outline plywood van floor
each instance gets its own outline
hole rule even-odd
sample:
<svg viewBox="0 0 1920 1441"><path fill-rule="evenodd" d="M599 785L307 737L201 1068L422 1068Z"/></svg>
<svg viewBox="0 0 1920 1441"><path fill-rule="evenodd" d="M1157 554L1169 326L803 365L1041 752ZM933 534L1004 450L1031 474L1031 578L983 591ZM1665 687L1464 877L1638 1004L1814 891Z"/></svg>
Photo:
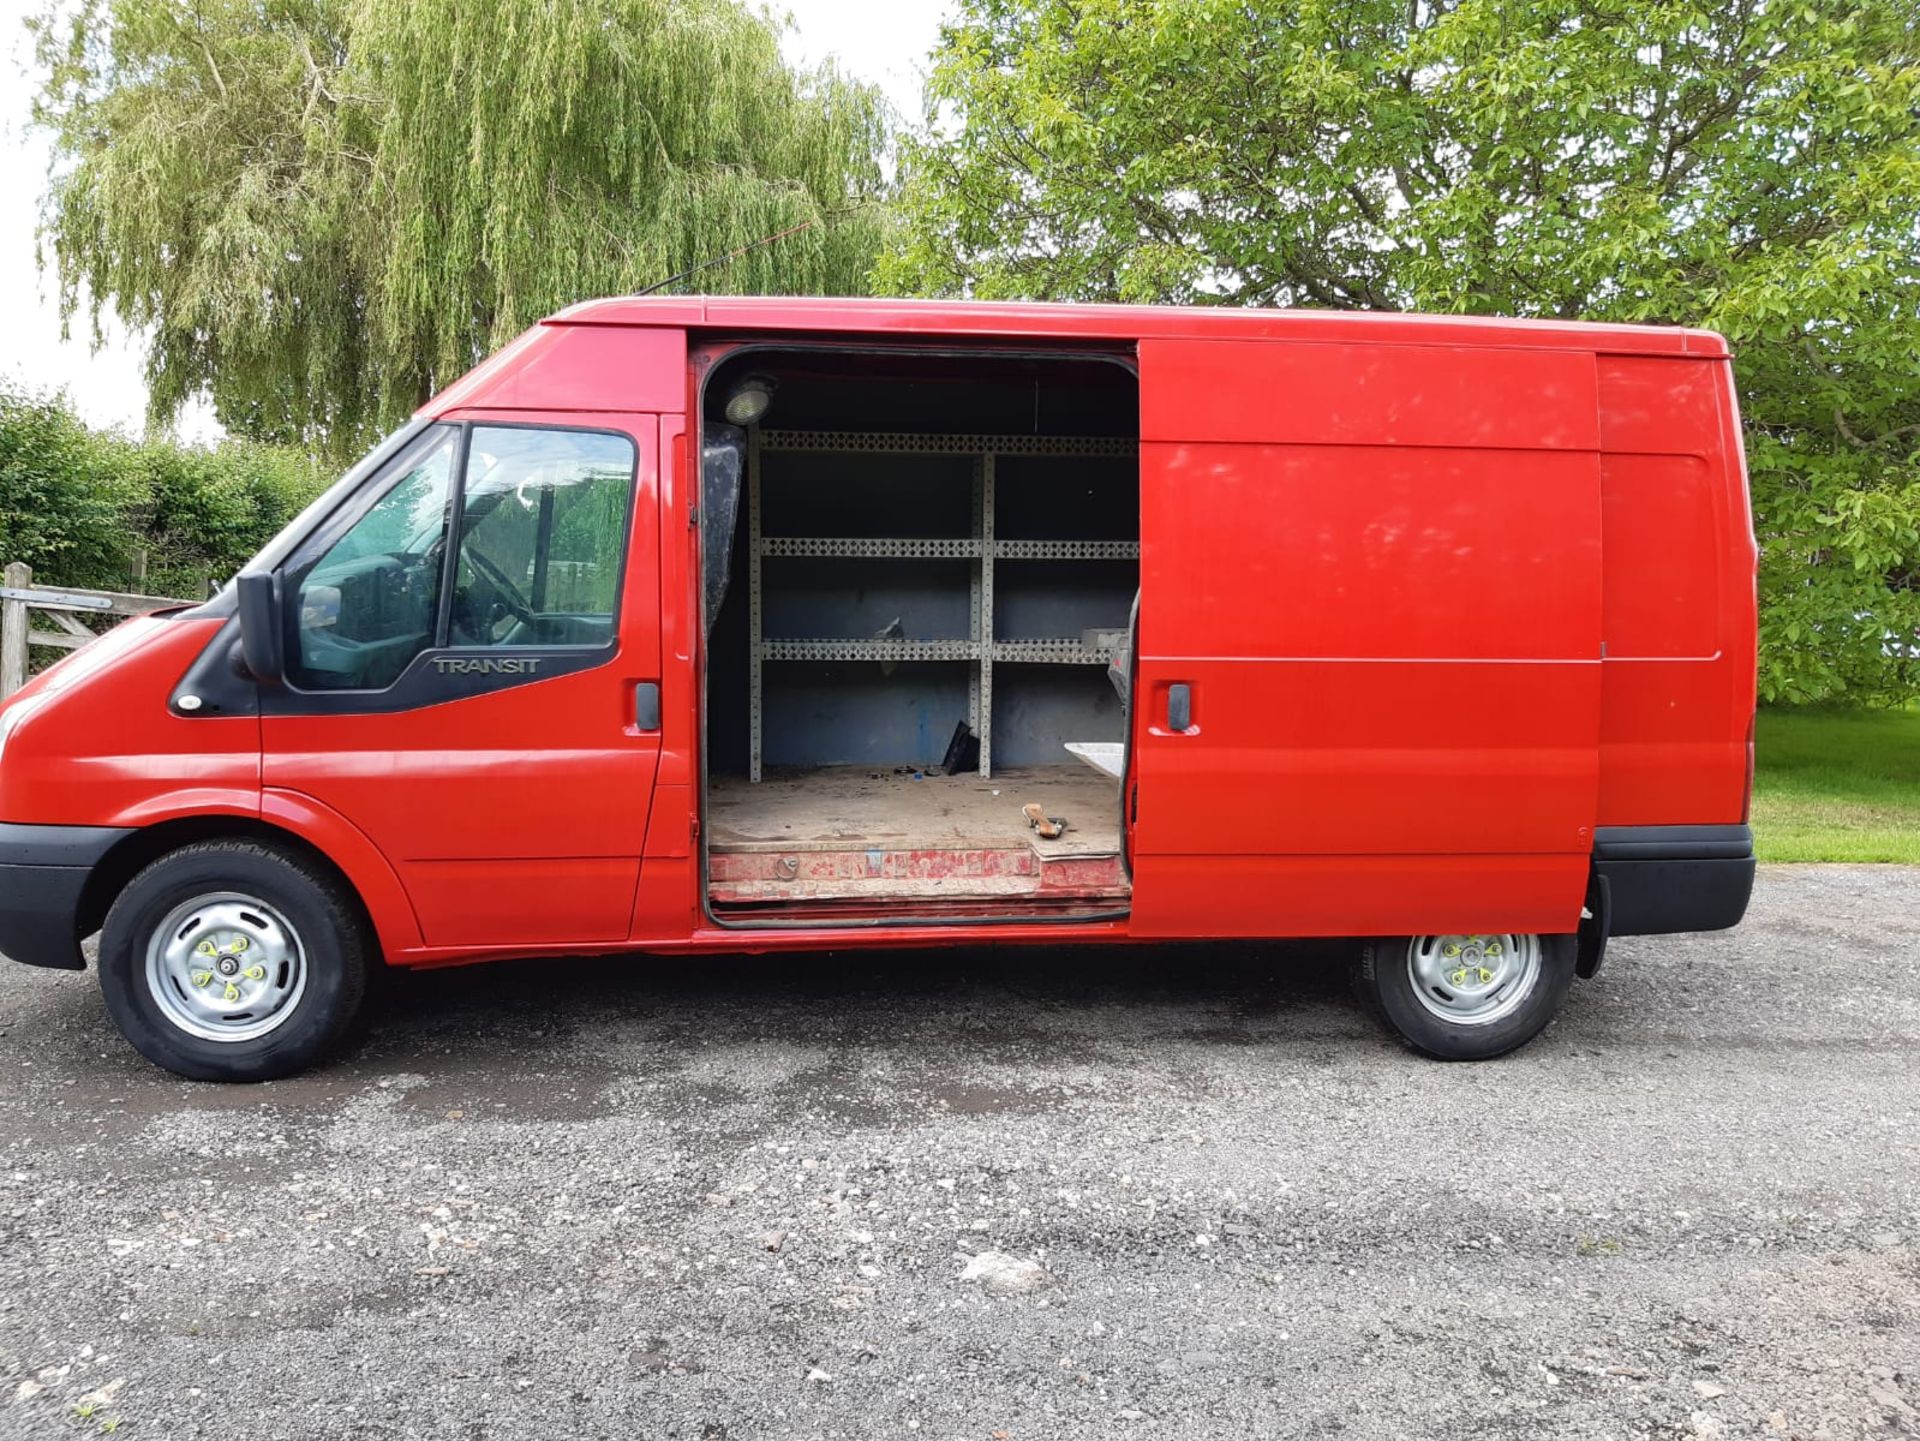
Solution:
<svg viewBox="0 0 1920 1441"><path fill-rule="evenodd" d="M1119 852L1119 783L1080 763L1058 766L1008 769L987 780L974 775L924 777L865 767L833 767L770 775L757 785L731 776L710 781L708 819L714 848L730 850L843 849L850 845L879 845L889 849L951 849L1033 844L1048 855L1093 855ZM1040 840L1028 824L1022 808L1038 802L1049 817L1067 821L1067 831L1055 841Z"/></svg>
<svg viewBox="0 0 1920 1441"><path fill-rule="evenodd" d="M1120 857L1119 782L1077 762L1069 765L1008 769L992 778L925 775L866 767L835 767L771 774L759 784L726 777L711 780L708 793L709 877L715 900L748 903L848 900L951 902L1026 897L1055 901L1124 896L1129 890ZM1031 803L1067 826L1059 838L1044 839L1029 825L1024 808Z"/></svg>

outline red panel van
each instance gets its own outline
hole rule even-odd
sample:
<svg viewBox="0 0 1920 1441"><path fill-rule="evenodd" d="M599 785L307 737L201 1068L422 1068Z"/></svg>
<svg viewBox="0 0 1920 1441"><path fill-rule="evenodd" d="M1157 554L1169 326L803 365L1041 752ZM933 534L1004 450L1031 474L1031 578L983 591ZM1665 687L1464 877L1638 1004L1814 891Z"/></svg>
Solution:
<svg viewBox="0 0 1920 1441"><path fill-rule="evenodd" d="M23 963L77 969L93 932L107 1007L143 1055L193 1078L283 1076L321 1055L361 1006L369 968L569 954L1355 936L1359 988L1404 1040L1441 1058L1492 1057L1533 1037L1614 936L1726 928L1741 919L1755 874L1747 815L1755 686L1755 554L1727 347L1704 331L1420 316L876 301L670 298L589 302L541 324L438 397L288 527L213 601L130 621L38 677L0 710L0 951Z"/></svg>

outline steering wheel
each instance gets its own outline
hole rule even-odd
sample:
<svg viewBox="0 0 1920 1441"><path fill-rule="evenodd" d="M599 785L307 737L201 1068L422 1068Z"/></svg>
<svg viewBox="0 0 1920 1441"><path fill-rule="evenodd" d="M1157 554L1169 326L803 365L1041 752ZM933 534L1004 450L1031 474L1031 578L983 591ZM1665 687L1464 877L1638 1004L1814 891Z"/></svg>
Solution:
<svg viewBox="0 0 1920 1441"><path fill-rule="evenodd" d="M538 617L527 600L509 578L496 566L476 549L466 551L466 556L495 589L497 601L516 619L525 624L534 625Z"/></svg>

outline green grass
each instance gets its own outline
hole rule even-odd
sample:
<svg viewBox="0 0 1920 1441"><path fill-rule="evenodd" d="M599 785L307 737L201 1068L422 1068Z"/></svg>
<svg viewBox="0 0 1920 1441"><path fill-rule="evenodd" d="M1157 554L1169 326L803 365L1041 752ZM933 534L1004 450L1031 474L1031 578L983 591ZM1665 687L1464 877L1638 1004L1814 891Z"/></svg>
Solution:
<svg viewBox="0 0 1920 1441"><path fill-rule="evenodd" d="M1756 735L1756 773L1752 817L1758 855L1762 861L1847 861L1920 863L1920 708L1892 710L1851 710L1820 708L1768 708L1759 712Z"/></svg>

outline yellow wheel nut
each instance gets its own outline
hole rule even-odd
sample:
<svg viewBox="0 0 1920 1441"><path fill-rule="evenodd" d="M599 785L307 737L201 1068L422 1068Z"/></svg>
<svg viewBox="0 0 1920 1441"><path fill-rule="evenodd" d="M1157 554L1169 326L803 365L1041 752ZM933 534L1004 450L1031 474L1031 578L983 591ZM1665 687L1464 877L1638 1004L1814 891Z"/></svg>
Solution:
<svg viewBox="0 0 1920 1441"><path fill-rule="evenodd" d="M1459 956L1461 951L1460 945L1456 943L1448 943L1443 948L1443 955L1447 958L1455 958Z"/></svg>
<svg viewBox="0 0 1920 1441"><path fill-rule="evenodd" d="M213 977L210 971L194 971L191 978L193 983L196 987L203 988L212 982Z"/></svg>
<svg viewBox="0 0 1920 1441"><path fill-rule="evenodd" d="M244 973L245 978L254 981L264 980L266 973L264 967L256 965L246 969Z"/></svg>
<svg viewBox="0 0 1920 1441"><path fill-rule="evenodd" d="M249 942L247 937L243 936L237 936L231 948L233 953L237 954L242 953L249 949Z"/></svg>
<svg viewBox="0 0 1920 1441"><path fill-rule="evenodd" d="M1482 984L1490 983L1493 978L1493 972L1484 966L1478 969L1478 978Z"/></svg>
<svg viewBox="0 0 1920 1441"><path fill-rule="evenodd" d="M1485 947L1485 954L1489 957L1499 957L1502 953L1502 947L1497 941L1489 944Z"/></svg>
<svg viewBox="0 0 1920 1441"><path fill-rule="evenodd" d="M211 939L204 939L195 946L195 954L210 957L218 955L218 949Z"/></svg>
<svg viewBox="0 0 1920 1441"><path fill-rule="evenodd" d="M240 993L237 987L232 982L228 982L225 986L223 995L225 1000L229 1002L237 1001L240 997Z"/></svg>

